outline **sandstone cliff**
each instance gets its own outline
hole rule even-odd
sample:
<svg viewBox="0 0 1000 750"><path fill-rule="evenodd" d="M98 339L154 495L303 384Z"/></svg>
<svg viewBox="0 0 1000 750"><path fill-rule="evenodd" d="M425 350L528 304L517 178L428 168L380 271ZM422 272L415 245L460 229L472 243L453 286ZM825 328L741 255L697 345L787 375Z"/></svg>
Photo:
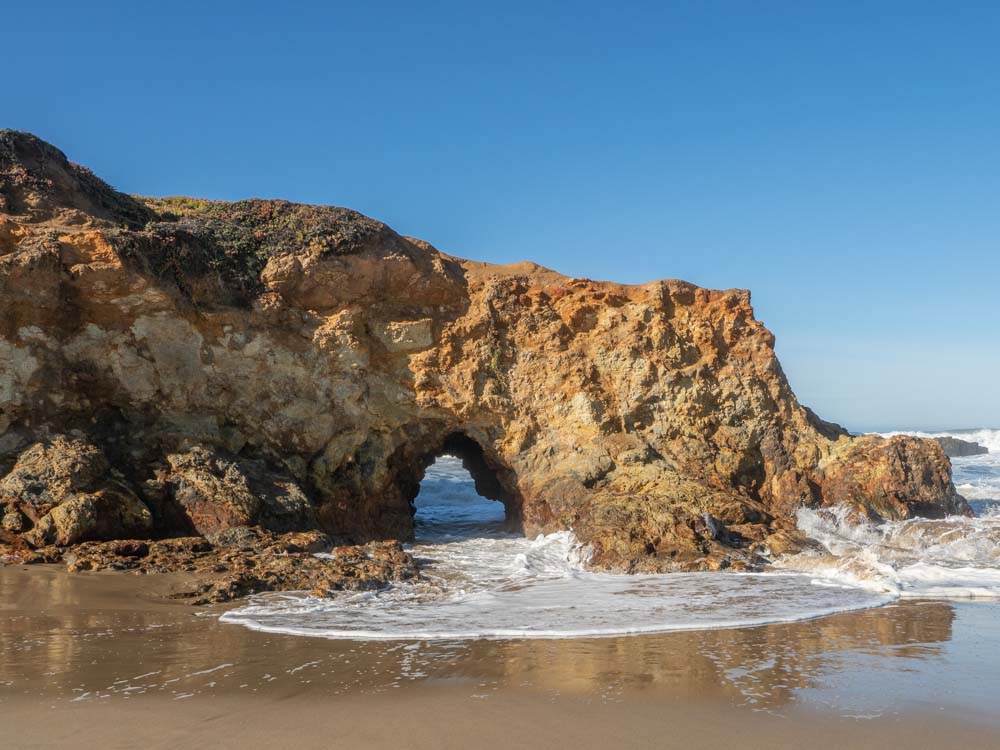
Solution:
<svg viewBox="0 0 1000 750"><path fill-rule="evenodd" d="M757 552L794 543L794 512L801 506L847 503L868 516L888 518L968 512L951 483L949 462L936 442L911 438L854 438L797 403L774 354L772 334L754 318L747 291L710 291L676 280L629 286L563 276L530 263L496 266L455 258L350 210L263 200L222 203L191 199L145 199L119 194L53 147L27 134L0 130L0 507L5 541L36 549L98 540L216 534L232 527L253 526L275 533L313 531L351 542L408 537L412 529L412 503L425 467L444 449L465 457L481 493L505 503L510 523L530 533L570 528L593 547L595 565L631 571L713 568L752 563Z"/></svg>

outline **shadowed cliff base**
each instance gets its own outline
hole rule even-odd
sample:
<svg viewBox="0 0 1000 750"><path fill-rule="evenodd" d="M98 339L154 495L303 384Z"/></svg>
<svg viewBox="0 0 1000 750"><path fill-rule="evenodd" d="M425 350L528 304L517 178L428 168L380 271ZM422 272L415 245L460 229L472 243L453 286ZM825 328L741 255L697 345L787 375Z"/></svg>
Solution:
<svg viewBox="0 0 1000 750"><path fill-rule="evenodd" d="M414 500L425 467L443 450L461 452L483 495L504 501L510 522L531 534L572 528L601 568L630 572L754 568L766 557L804 544L793 522L798 508L846 504L861 518L893 519L969 512L951 482L950 465L939 444L915 438L854 437L798 404L774 355L772 335L754 316L746 290L705 290L678 280L631 286L566 277L528 262L500 267L456 258L350 210L261 199L227 203L185 198L144 198L122 195L33 135L0 130L0 554L9 561L55 560L74 545L122 540L208 539L245 526L265 535L315 534L329 545L411 538ZM103 547L95 567L121 565L121 554Z"/></svg>

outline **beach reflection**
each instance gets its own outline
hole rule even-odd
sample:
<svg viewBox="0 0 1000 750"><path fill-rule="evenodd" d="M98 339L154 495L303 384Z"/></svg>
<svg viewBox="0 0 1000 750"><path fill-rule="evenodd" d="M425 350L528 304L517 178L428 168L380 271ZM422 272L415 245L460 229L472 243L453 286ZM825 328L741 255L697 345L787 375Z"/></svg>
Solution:
<svg viewBox="0 0 1000 750"><path fill-rule="evenodd" d="M859 657L867 658L881 670L910 670L917 661L922 669L931 670L951 637L955 611L948 603L907 604L842 614L807 622L740 629L683 632L627 638L555 641L480 642L459 647L466 658L456 660L449 671L475 680L489 664L497 670L494 680L562 692L593 693L608 699L621 699L638 691L661 692L674 697L716 695L736 704L771 709L791 704L803 689L822 687L825 677L841 672L848 661L855 665ZM422 647L427 653L426 663L436 663L432 655L448 649L431 644Z"/></svg>
<svg viewBox="0 0 1000 750"><path fill-rule="evenodd" d="M495 691L513 687L592 696L595 700L717 698L731 704L776 711L804 700L831 702L830 688L862 696L850 680L869 685L875 672L888 684L906 684L907 674L933 675L949 657L957 610L952 604L911 602L794 624L606 639L449 642L350 642L265 634L217 622L218 613L159 602L144 594L145 581L128 576L69 576L55 572L0 568L0 702L16 696L45 696L61 701L123 700L154 693L195 700L227 691L289 695L305 691L325 696L405 690L417 685L459 688L473 697L487 698Z"/></svg>

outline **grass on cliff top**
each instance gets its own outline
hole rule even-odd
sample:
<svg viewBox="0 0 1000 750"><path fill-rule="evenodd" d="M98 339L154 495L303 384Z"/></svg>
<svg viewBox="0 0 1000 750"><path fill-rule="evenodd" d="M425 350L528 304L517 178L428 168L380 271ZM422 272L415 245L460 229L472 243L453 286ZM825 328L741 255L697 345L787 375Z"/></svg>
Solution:
<svg viewBox="0 0 1000 750"><path fill-rule="evenodd" d="M380 244L391 243L396 236L387 226L348 209L290 203L286 201L254 199L230 202L185 197L135 197L155 216L140 233L123 239L125 253L158 277L172 279L186 296L198 305L211 306L215 303L247 305L261 290L260 276L270 258L294 253L353 255Z"/></svg>
<svg viewBox="0 0 1000 750"><path fill-rule="evenodd" d="M224 202L181 196L173 196L160 198L139 196L133 196L157 214L164 220L170 220L177 217L197 215L208 210L211 204Z"/></svg>
<svg viewBox="0 0 1000 750"><path fill-rule="evenodd" d="M270 255L304 251L325 254L347 255L359 252L378 240L392 234L386 226L357 212L340 207L299 204L281 200L252 199L230 202L177 196L161 198L138 198L159 217L159 224L181 223L187 227L195 225L223 240L237 240L248 234L253 243Z"/></svg>

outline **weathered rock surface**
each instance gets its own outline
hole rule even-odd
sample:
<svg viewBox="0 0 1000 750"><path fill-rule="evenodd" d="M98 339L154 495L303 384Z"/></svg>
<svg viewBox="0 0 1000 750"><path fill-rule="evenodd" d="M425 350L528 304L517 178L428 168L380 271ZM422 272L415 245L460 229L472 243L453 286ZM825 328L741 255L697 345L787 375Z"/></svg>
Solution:
<svg viewBox="0 0 1000 750"><path fill-rule="evenodd" d="M705 290L678 280L632 286L570 278L530 263L496 266L454 258L350 210L259 200L223 203L187 199L139 199L117 193L47 144L23 133L0 134L0 468L4 539L37 548L92 539L218 534L249 525L278 532L317 530L346 543L407 538L412 532L412 503L425 467L445 448L464 457L482 494L504 501L511 524L532 533L570 528L593 547L595 565L627 571L707 569L752 565L761 543L789 541L798 507L849 503L859 514L887 518L969 512L951 483L949 462L938 443L914 438L853 437L798 404L775 357L772 335L753 315L748 292ZM80 456L63 466L66 443Z"/></svg>
<svg viewBox="0 0 1000 750"><path fill-rule="evenodd" d="M952 437L935 437L934 439L943 449L946 455L950 457L965 457L979 455L985 455L989 453L989 449L975 442L967 441Z"/></svg>
<svg viewBox="0 0 1000 750"><path fill-rule="evenodd" d="M229 529L211 540L200 537L183 537L154 541L135 539L81 543L69 549L47 547L36 550L16 550L0 544L0 562L19 563L41 563L64 562L70 572L116 570L147 574L181 572L191 574L191 582L180 586L174 597L195 604L224 602L256 593L287 590L309 591L313 596L326 596L343 590L368 590L419 577L413 559L397 541L372 542L365 545L333 547L330 538L320 532L292 533L281 535L250 527Z"/></svg>
<svg viewBox="0 0 1000 750"><path fill-rule="evenodd" d="M50 544L64 546L92 540L106 540L153 533L153 519L150 511L111 467L101 450L84 441L60 436L48 442L34 444L20 454L12 469L0 482L0 509L5 530L16 533L22 532L26 541L35 546Z"/></svg>
<svg viewBox="0 0 1000 750"><path fill-rule="evenodd" d="M262 461L247 459L238 462L199 446L182 453L171 453L166 456L166 467L156 471L156 478L147 483L147 493L157 498L153 506L159 509L163 527L189 526L191 531L206 536L234 527L256 526L278 532L313 530L317 524L312 506L303 491L293 479L268 470Z"/></svg>

